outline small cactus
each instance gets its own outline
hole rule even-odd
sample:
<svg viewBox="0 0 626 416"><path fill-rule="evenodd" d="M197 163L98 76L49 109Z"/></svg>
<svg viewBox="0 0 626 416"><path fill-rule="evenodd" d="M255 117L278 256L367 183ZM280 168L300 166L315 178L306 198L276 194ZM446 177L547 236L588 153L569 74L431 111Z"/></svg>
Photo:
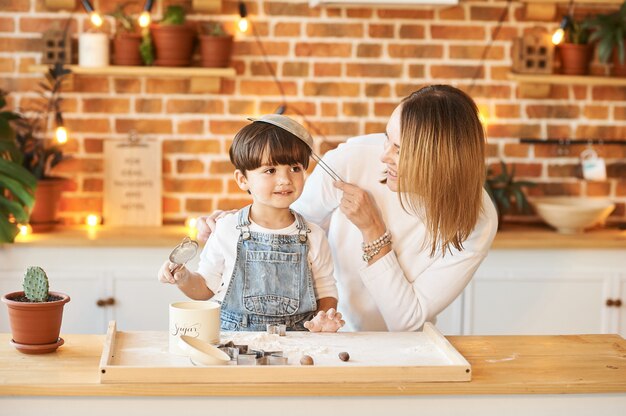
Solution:
<svg viewBox="0 0 626 416"><path fill-rule="evenodd" d="M24 277L23 288L24 288L25 296L32 302L43 302L47 301L49 287L48 278L45 272L41 267L36 266L32 266L27 269Z"/></svg>

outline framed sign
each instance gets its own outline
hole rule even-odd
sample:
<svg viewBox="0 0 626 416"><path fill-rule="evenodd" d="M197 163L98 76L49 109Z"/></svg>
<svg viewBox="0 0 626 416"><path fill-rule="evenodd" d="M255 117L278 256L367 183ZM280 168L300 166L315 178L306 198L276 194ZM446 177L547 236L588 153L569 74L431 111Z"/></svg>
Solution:
<svg viewBox="0 0 626 416"><path fill-rule="evenodd" d="M124 142L108 141L104 142L105 168L104 193L104 224L114 226L162 226L161 168L161 154L160 143L156 141L139 141L132 133L129 140Z"/></svg>

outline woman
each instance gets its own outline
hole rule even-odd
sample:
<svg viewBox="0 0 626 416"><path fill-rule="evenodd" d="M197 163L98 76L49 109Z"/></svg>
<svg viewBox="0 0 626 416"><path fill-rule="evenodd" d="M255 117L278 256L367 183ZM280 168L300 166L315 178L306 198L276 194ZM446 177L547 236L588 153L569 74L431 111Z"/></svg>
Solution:
<svg viewBox="0 0 626 416"><path fill-rule="evenodd" d="M451 86L436 85L422 88L409 96L395 109L387 125L386 134L374 134L351 139L325 155L324 159L346 182L335 182L317 166L306 183L302 196L291 206L307 219L327 229L339 292L339 309L343 311L347 330L372 331L418 331L426 321L430 322L461 293L486 255L496 232L497 218L494 206L483 188L485 169L485 140L476 105L465 93ZM207 234L207 223L211 226L215 212L206 222L200 221L200 234Z"/></svg>

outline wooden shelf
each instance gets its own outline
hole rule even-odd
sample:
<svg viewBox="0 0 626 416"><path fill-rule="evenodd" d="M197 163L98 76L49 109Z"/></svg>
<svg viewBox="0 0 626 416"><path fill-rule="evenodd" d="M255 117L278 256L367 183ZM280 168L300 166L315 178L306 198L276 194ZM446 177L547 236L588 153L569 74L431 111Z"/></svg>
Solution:
<svg viewBox="0 0 626 416"><path fill-rule="evenodd" d="M576 2L577 5L584 4L600 4L604 5L619 4L621 5L623 2L623 0L580 0ZM557 3L569 3L571 0L518 0L522 3L542 3L546 4Z"/></svg>
<svg viewBox="0 0 626 416"><path fill-rule="evenodd" d="M234 68L214 68L192 67L168 67L146 66L120 66L112 65L105 67L99 67L95 68L89 67L83 67L76 65L67 65L66 68L70 69L74 74L81 75L102 75L125 76L143 76L166 77L232 77L236 74ZM30 65L28 71L43 73L48 72L49 65Z"/></svg>
<svg viewBox="0 0 626 416"><path fill-rule="evenodd" d="M522 74L510 72L508 78L519 83L534 84L568 85L585 85L598 86L602 85L621 86L626 86L626 78L606 76L576 76L572 75L544 74L537 75L529 74Z"/></svg>
<svg viewBox="0 0 626 416"><path fill-rule="evenodd" d="M136 66L118 66L112 65L105 67L100 67L94 68L75 65L64 66L72 71L72 75L83 76L120 76L139 77L143 76L152 77L167 77L190 78L190 93L216 93L220 91L221 85L221 78L230 78L236 75L234 68L178 67ZM28 68L30 72L41 73L45 73L49 70L49 65L32 65ZM72 82L70 76L68 82Z"/></svg>

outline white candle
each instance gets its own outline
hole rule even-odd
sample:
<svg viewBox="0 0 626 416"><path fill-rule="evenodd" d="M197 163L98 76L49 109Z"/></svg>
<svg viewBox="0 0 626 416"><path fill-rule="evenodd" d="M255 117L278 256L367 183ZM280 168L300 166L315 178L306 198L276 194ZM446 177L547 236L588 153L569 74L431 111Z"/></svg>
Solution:
<svg viewBox="0 0 626 416"><path fill-rule="evenodd" d="M85 67L101 67L109 65L109 39L107 34L99 32L95 32L91 33L81 33L79 36L79 65Z"/></svg>

